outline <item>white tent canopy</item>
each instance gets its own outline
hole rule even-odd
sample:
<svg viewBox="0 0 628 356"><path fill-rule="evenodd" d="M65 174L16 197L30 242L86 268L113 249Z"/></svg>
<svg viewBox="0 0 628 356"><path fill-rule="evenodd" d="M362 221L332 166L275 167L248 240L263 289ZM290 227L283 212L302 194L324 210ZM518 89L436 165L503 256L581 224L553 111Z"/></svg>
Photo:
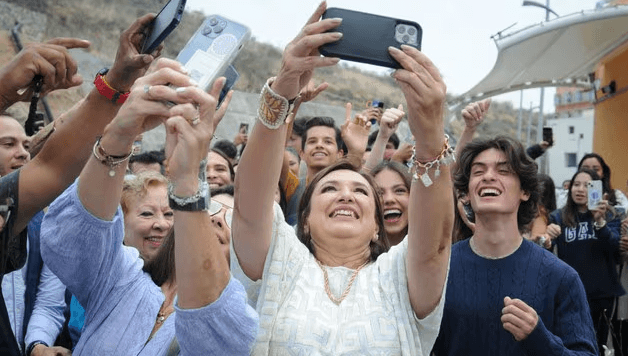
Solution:
<svg viewBox="0 0 628 356"><path fill-rule="evenodd" d="M492 70L484 79L464 94L451 99L448 104L453 112L458 112L462 106L470 102L505 93L522 89L550 86L590 86L589 75L604 56L610 53L628 39L628 6L614 6L596 10L584 11L532 26L499 38L495 40L498 51L498 57Z"/></svg>

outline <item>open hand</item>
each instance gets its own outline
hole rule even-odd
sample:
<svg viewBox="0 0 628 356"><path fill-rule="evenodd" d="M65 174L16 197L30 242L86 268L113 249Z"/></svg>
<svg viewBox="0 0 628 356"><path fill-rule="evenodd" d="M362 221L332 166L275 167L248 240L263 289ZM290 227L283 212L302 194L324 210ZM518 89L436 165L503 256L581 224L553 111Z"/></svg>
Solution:
<svg viewBox="0 0 628 356"><path fill-rule="evenodd" d="M358 114L352 118L352 107L351 103L347 103L345 107L346 109L346 118L345 122L341 127L341 136L348 150L347 154L357 155L361 158L367 147L369 133L371 124L365 116Z"/></svg>
<svg viewBox="0 0 628 356"><path fill-rule="evenodd" d="M296 97L301 90L309 83L315 68L334 65L339 62L339 58L321 57L318 49L321 45L339 40L342 34L335 32L325 32L340 25L341 19L331 19L319 20L326 9L326 3L324 0L315 11L297 37L290 42L286 47L284 51L280 71L270 88L279 95L290 100Z"/></svg>
<svg viewBox="0 0 628 356"><path fill-rule="evenodd" d="M132 86L136 79L144 75L149 65L160 55L164 44L160 44L152 54L141 54L141 48L148 28L151 22L154 18L156 14L148 14L139 18L120 34L120 42L114 63L106 77L109 84L118 91L125 92Z"/></svg>
<svg viewBox="0 0 628 356"><path fill-rule="evenodd" d="M393 47L389 47L389 53L401 64L402 68L396 71L393 76L404 93L408 107L408 122L412 133L416 140L416 146L417 160L428 161L439 154L443 146L444 124L443 108L446 96L446 86L438 70L428 57L414 47L402 45L400 50Z"/></svg>

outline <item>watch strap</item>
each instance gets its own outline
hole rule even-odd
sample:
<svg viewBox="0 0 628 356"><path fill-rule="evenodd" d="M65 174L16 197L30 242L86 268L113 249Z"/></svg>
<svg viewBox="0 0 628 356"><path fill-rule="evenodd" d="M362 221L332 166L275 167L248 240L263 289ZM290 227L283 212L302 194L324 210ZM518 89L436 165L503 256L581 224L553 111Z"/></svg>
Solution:
<svg viewBox="0 0 628 356"><path fill-rule="evenodd" d="M108 72L108 68L104 68L95 76L94 84L100 94L104 96L108 99L113 103L118 104L123 104L129 96L129 92L120 92L115 89L108 83L106 79L106 75Z"/></svg>

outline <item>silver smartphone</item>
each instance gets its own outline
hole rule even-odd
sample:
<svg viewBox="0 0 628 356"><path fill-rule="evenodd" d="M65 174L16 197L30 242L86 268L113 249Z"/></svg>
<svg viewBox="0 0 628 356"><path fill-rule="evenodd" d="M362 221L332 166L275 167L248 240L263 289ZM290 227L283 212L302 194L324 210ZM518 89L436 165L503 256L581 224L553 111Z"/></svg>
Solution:
<svg viewBox="0 0 628 356"><path fill-rule="evenodd" d="M587 183L588 207L589 211L595 209L602 198L602 180L592 180Z"/></svg>
<svg viewBox="0 0 628 356"><path fill-rule="evenodd" d="M246 41L250 38L251 32L248 27L219 15L211 15L205 18L203 22L178 55L177 60L184 65L194 80L206 91L210 89L214 81L224 73L242 48Z"/></svg>

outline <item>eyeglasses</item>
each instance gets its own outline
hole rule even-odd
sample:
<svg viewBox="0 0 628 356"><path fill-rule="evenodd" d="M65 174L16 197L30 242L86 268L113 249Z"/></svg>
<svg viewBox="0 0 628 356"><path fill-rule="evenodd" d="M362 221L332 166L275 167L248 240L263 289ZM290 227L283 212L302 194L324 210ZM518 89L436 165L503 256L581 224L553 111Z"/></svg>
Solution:
<svg viewBox="0 0 628 356"><path fill-rule="evenodd" d="M230 230L231 228L232 219L233 213L233 207L227 206L229 205L224 204L212 199L210 202L209 212L211 217L217 214L224 208L226 209L225 215L224 219Z"/></svg>

